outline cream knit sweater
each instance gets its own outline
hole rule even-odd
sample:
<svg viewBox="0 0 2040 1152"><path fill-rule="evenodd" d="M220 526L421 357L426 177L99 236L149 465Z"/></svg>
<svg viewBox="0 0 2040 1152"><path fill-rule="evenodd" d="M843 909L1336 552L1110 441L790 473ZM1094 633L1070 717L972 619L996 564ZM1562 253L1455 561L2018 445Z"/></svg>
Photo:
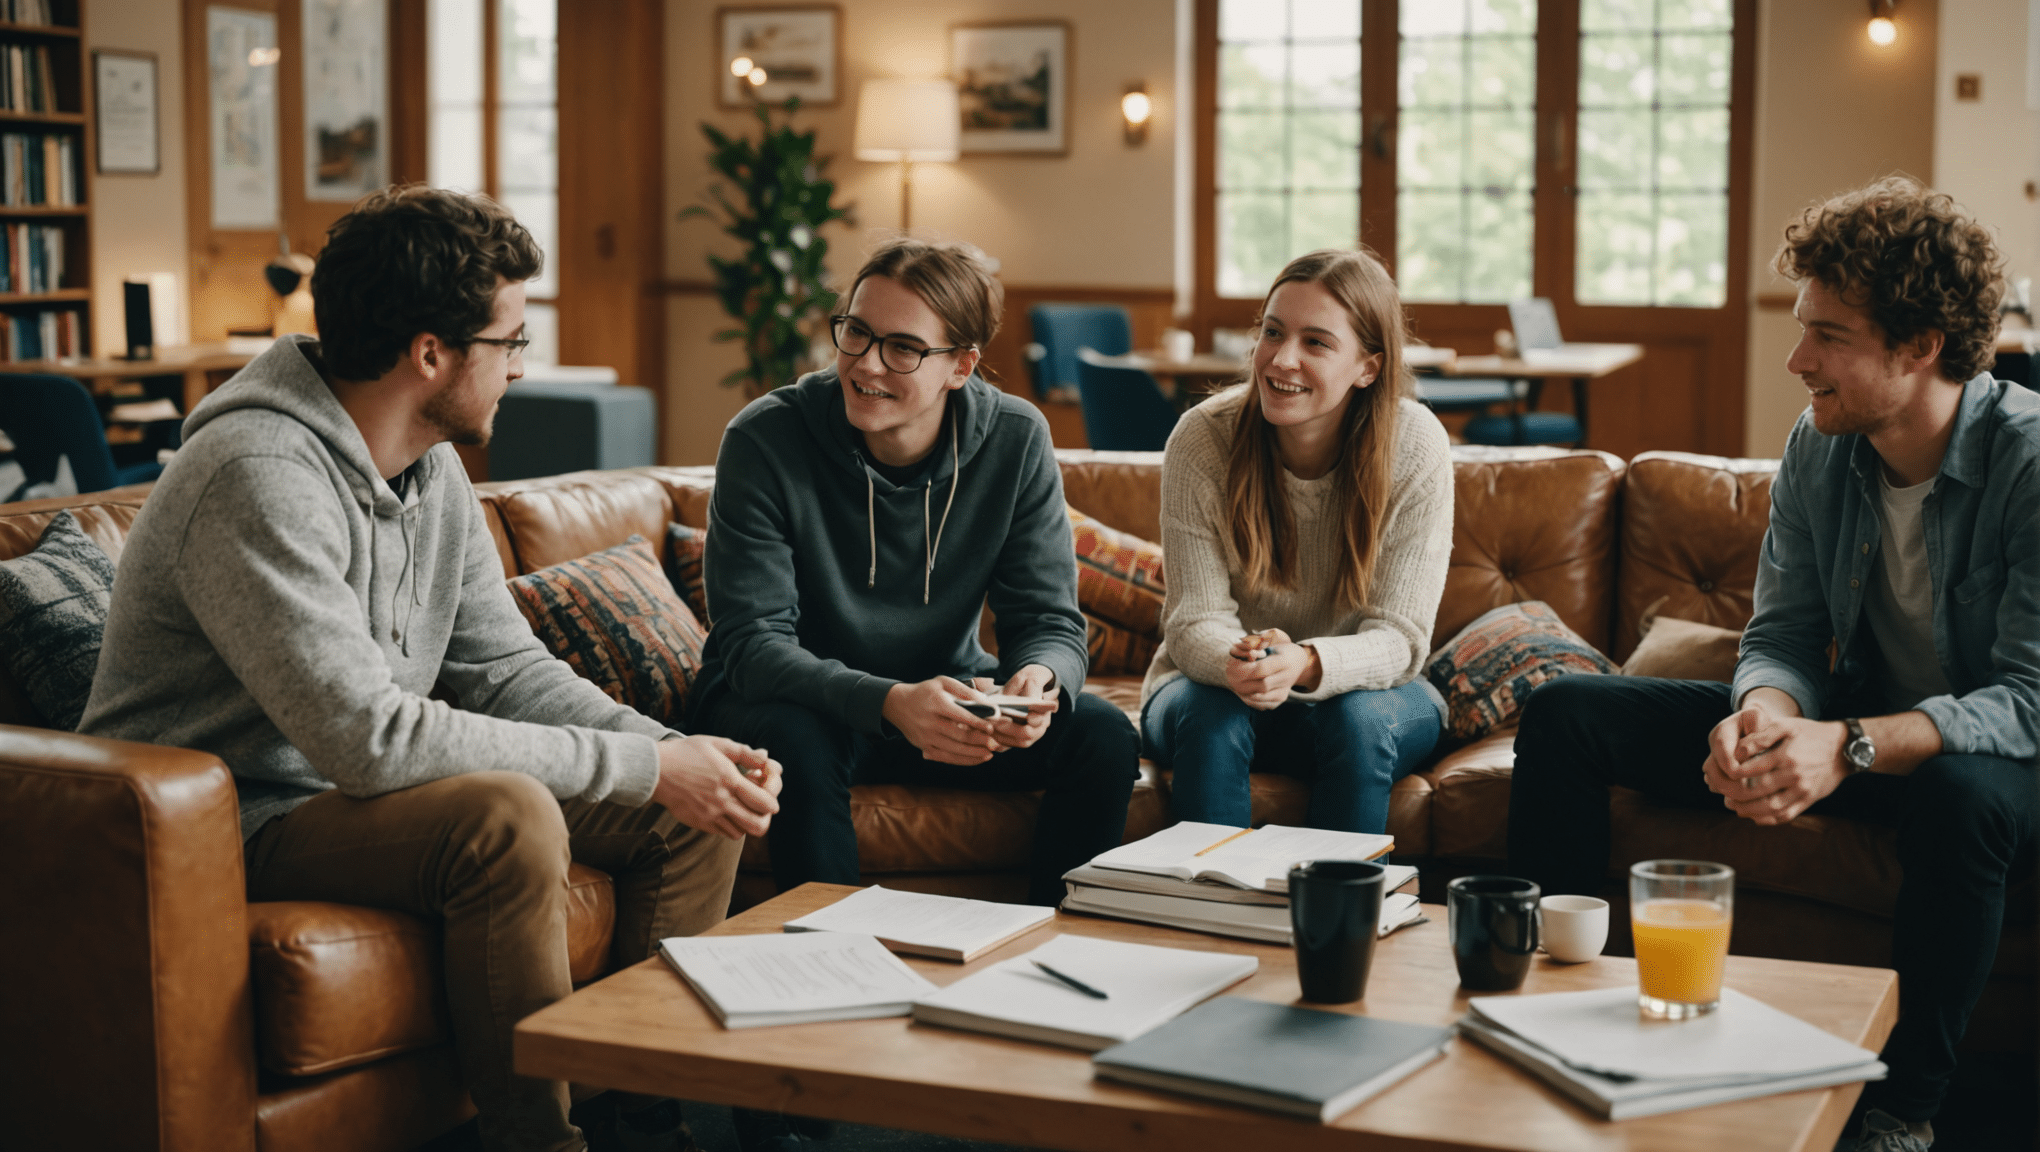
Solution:
<svg viewBox="0 0 2040 1152"><path fill-rule="evenodd" d="M1402 399L1389 509L1366 606L1346 613L1335 605L1337 502L1334 475L1306 481L1278 468L1298 531L1296 587L1244 597L1226 518L1225 480L1232 428L1247 394L1241 388L1207 401L1186 413L1168 440L1163 467L1161 523L1166 570L1166 595L1162 619L1164 639L1143 682L1142 703L1179 674L1208 685L1225 686L1229 648L1244 634L1277 627L1317 650L1324 673L1316 691L1290 693L1290 699L1314 702L1353 690L1394 688L1418 676L1444 589L1452 540L1453 476L1447 433L1433 414L1414 400Z"/></svg>

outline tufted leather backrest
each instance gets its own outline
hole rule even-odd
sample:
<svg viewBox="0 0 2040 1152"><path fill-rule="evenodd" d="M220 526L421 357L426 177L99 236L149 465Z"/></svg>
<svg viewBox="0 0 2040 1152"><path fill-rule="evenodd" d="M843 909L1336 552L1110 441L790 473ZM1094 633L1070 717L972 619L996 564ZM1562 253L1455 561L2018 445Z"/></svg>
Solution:
<svg viewBox="0 0 2040 1152"><path fill-rule="evenodd" d="M536 479L491 483L478 486L478 497L500 517L512 550L515 574L526 574L623 543L633 534L642 535L664 559L666 526L673 517L672 503L664 485L643 470L578 472Z"/></svg>
<svg viewBox="0 0 2040 1152"><path fill-rule="evenodd" d="M1609 654L1623 661L1639 641L1638 619L1660 597L1659 615L1741 630L1751 617L1758 556L1769 517L1771 484L1779 464L1776 460L1738 459L1673 452L1647 452L1636 457L1629 467L1621 528L1621 579L1615 606L1615 647Z"/></svg>
<svg viewBox="0 0 2040 1152"><path fill-rule="evenodd" d="M1592 450L1455 447L1454 540L1446 587L1432 634L1434 650L1487 610L1525 600L1543 600L1588 643L1605 652L1610 640L1609 615L1616 569L1617 519L1624 467L1618 457Z"/></svg>
<svg viewBox="0 0 2040 1152"><path fill-rule="evenodd" d="M1102 451L1062 449L1055 452L1062 474L1065 501L1082 513L1110 526L1155 543L1161 542L1160 515L1160 484L1162 451Z"/></svg>

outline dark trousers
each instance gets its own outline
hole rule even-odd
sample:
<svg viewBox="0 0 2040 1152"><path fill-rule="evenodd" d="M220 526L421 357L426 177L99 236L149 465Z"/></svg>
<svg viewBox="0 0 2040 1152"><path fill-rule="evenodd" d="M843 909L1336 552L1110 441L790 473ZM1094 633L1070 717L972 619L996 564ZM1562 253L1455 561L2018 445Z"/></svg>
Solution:
<svg viewBox="0 0 2040 1152"><path fill-rule="evenodd" d="M1027 748L1002 750L982 765L965 767L929 761L904 738L874 738L799 705L782 701L751 703L725 691L704 710L703 730L768 750L785 770L779 810L768 833L775 883L782 892L809 881L860 884L857 842L849 807L852 784L885 783L991 791L1043 791L1032 848L1028 898L1031 903L1056 905L1065 893L1062 874L1121 842L1131 790L1138 776L1138 740L1123 712L1097 696L1077 693L1075 707L1055 713L1040 741Z"/></svg>
<svg viewBox="0 0 2040 1152"><path fill-rule="evenodd" d="M1908 777L1869 773L1851 777L1809 812L1862 820L1898 829L1897 852L1903 875L1893 919L1893 964L1900 976L1900 1018L1882 1054L1891 1076L1869 1090L1872 1103L1904 1121L1929 1120L1938 1109L1955 1066L1955 1049L1996 958L2009 876L2033 866L2035 804L2040 798L2033 766L1986 755L1941 755L1924 762ZM1665 803L1720 810L1724 800L1707 788L1701 771L1710 730L1730 713L1730 688L1720 683L1573 675L1549 682L1530 697L1517 739L1509 824L1511 870L1541 884L1547 893L1599 894L1610 868L1609 785L1629 787Z"/></svg>

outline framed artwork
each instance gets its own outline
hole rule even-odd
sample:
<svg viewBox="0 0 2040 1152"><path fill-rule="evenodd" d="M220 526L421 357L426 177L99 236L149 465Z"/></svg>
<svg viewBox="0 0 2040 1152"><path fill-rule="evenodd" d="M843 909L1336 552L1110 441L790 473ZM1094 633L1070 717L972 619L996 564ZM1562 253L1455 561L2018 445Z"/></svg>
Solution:
<svg viewBox="0 0 2040 1152"><path fill-rule="evenodd" d="M961 121L961 150L965 153L1002 153L1067 154L1067 116L1071 51L1069 23L1063 21L1031 21L1007 23L962 25L951 28L951 74L958 87Z"/></svg>
<svg viewBox="0 0 2040 1152"><path fill-rule="evenodd" d="M206 11L208 84L208 132L210 147L211 222L214 230L276 230L281 218L278 149L278 89L276 75L282 54L277 45L276 14L209 5Z"/></svg>
<svg viewBox="0 0 2040 1152"><path fill-rule="evenodd" d="M387 0L304 0L302 28L303 35L305 199L313 201L351 202L386 183L386 34L388 18Z"/></svg>
<svg viewBox="0 0 2040 1152"><path fill-rule="evenodd" d="M101 49L93 51L97 154L96 163L98 174L156 174L160 172L160 144L158 110L158 60L154 53Z"/></svg>
<svg viewBox="0 0 2040 1152"><path fill-rule="evenodd" d="M718 103L725 107L749 107L754 101L780 102L797 95L804 106L834 106L841 98L841 12L837 5L722 7L717 12L715 75Z"/></svg>

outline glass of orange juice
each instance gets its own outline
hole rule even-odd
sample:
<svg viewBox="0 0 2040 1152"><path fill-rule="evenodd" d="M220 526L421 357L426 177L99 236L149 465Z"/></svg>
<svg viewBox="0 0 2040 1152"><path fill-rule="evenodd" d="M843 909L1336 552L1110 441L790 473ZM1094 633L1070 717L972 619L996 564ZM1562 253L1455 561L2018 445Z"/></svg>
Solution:
<svg viewBox="0 0 2040 1152"><path fill-rule="evenodd" d="M1639 981L1639 1006L1645 1018L1665 1020L1687 1019L1714 1011L1719 1005L1722 976L1732 923L1734 870L1722 864L1685 860L1653 860L1636 863L1630 870L1631 919Z"/></svg>

